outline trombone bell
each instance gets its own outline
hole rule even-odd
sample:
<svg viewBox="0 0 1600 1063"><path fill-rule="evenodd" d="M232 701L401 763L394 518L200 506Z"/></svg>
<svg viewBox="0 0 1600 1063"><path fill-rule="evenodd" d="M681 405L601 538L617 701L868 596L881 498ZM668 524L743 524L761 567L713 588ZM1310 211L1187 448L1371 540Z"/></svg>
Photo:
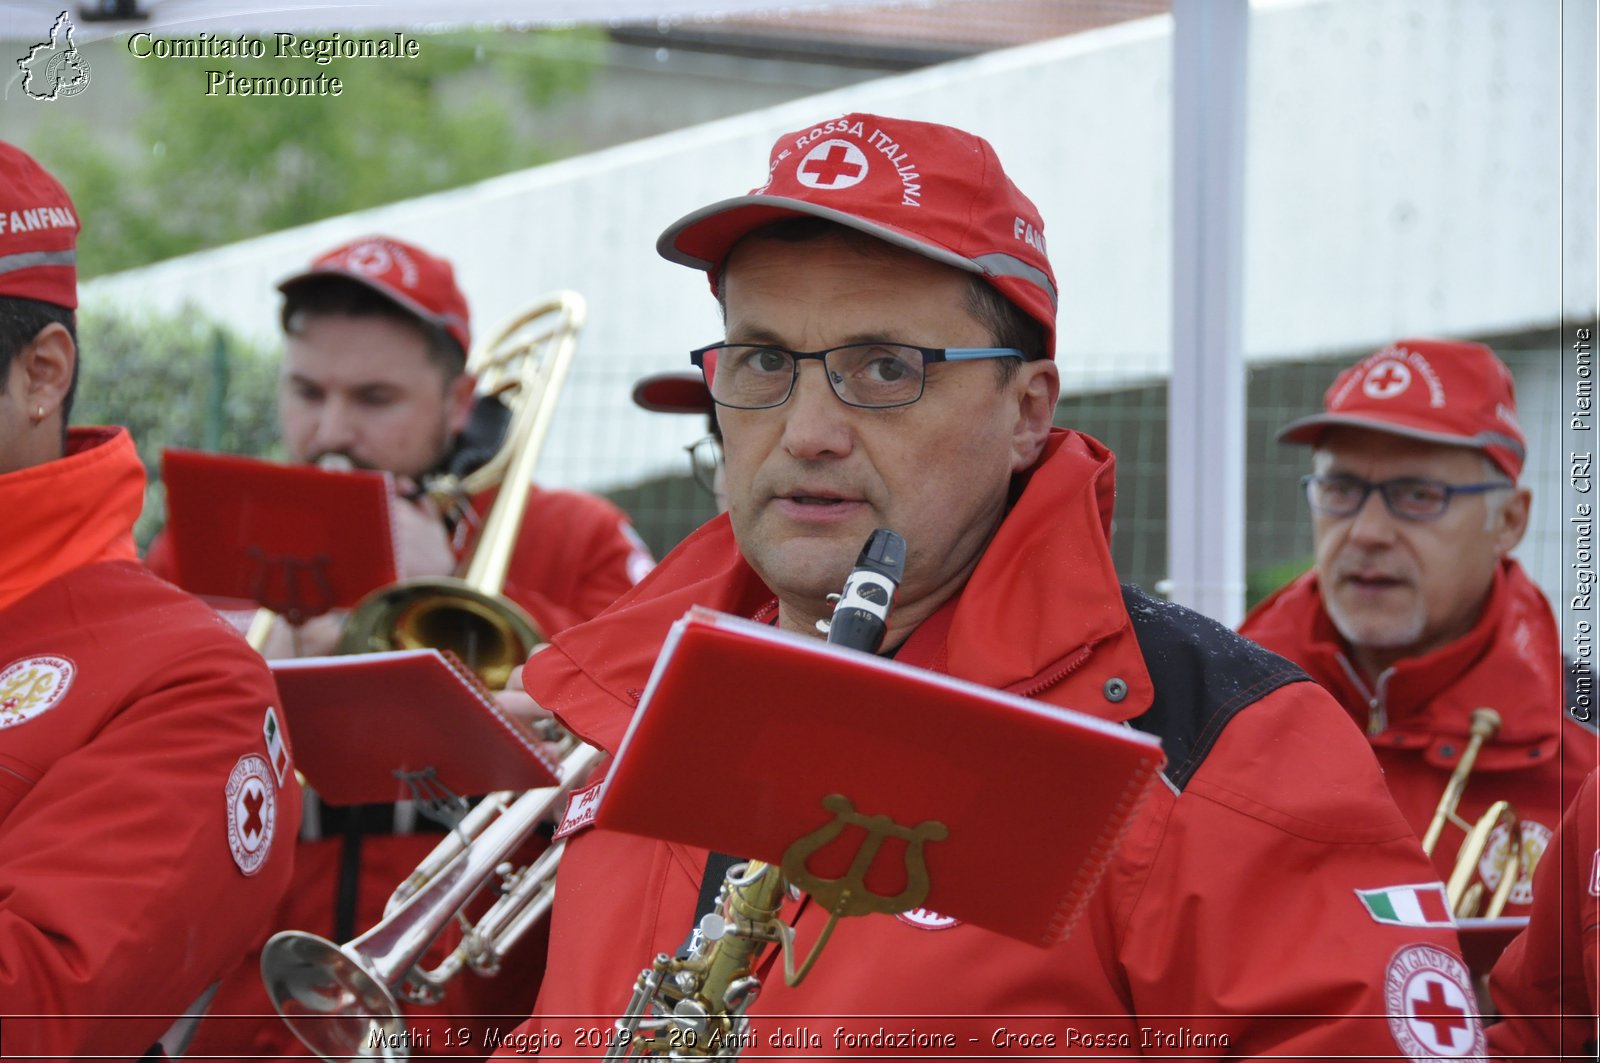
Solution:
<svg viewBox="0 0 1600 1063"><path fill-rule="evenodd" d="M544 636L525 611L501 595L487 593L453 577L411 579L370 593L352 612L342 632L338 652L348 654L424 648L448 649L492 690L504 689L511 671L523 665Z"/></svg>

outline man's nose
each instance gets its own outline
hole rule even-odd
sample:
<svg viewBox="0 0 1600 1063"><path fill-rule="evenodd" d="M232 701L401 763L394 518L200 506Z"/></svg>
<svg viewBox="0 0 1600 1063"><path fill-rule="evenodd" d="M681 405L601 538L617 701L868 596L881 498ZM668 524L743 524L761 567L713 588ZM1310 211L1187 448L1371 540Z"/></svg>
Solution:
<svg viewBox="0 0 1600 1063"><path fill-rule="evenodd" d="M1393 539L1396 529L1397 519L1389 510L1382 491L1375 487L1368 494L1357 511L1351 518L1350 539L1366 542L1386 542Z"/></svg>
<svg viewBox="0 0 1600 1063"><path fill-rule="evenodd" d="M323 403L318 411L315 434L313 439L315 453L347 450L355 443L357 436L355 423L347 404L336 398L330 398Z"/></svg>
<svg viewBox="0 0 1600 1063"><path fill-rule="evenodd" d="M852 410L833 391L826 376L827 370L822 362L807 361L801 364L792 392L785 404L776 411L785 416L784 447L793 456L804 459L848 453L853 443L849 420Z"/></svg>

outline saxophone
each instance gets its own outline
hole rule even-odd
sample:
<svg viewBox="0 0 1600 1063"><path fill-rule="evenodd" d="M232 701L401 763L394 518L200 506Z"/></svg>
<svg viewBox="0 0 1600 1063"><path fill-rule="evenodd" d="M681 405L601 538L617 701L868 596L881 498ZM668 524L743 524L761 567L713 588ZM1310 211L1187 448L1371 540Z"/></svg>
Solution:
<svg viewBox="0 0 1600 1063"><path fill-rule="evenodd" d="M781 948L788 983L795 986L806 976L832 930L833 918L799 971L795 970L793 930L778 917L790 885L780 866L754 860L736 864L726 872L713 909L701 918L682 956L660 953L639 976L624 1015L617 1021L607 1059L621 1061L637 1055L733 1061L752 1040L745 1012L760 993L760 980L753 971L770 945ZM840 595L828 595L835 608L830 619L817 622L830 643L876 653L887 630L887 618L904 569L905 543L897 533L880 527L868 538Z"/></svg>

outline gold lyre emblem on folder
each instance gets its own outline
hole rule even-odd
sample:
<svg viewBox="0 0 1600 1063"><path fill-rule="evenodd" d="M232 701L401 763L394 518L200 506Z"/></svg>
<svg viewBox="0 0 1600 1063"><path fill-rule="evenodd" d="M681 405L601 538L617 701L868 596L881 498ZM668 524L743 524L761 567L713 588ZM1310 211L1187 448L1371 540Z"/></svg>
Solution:
<svg viewBox="0 0 1600 1063"><path fill-rule="evenodd" d="M895 914L920 906L928 893L929 878L923 854L926 842L944 840L949 834L945 824L931 819L909 828L887 816L858 814L850 798L840 794L825 796L820 804L835 817L823 826L791 843L782 856L781 869L786 880L810 894L823 908L836 916L852 916L873 913ZM901 892L888 896L872 893L867 887L865 878L885 840L892 838L904 841L905 884ZM845 875L835 879L824 879L810 872L806 864L811 856L838 838L849 825L866 832Z"/></svg>

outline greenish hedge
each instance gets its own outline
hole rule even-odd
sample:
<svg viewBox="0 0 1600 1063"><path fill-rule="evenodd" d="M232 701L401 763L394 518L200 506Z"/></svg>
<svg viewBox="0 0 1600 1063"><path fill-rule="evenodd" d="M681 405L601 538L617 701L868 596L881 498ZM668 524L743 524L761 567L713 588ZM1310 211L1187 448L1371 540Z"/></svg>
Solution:
<svg viewBox="0 0 1600 1063"><path fill-rule="evenodd" d="M249 342L233 332L193 311L173 315L85 310L78 319L80 375L72 417L74 425L117 424L128 426L150 477L143 514L134 531L142 549L164 522L164 498L158 478L161 452L165 447L185 447L269 457L279 456L275 407L276 352Z"/></svg>

